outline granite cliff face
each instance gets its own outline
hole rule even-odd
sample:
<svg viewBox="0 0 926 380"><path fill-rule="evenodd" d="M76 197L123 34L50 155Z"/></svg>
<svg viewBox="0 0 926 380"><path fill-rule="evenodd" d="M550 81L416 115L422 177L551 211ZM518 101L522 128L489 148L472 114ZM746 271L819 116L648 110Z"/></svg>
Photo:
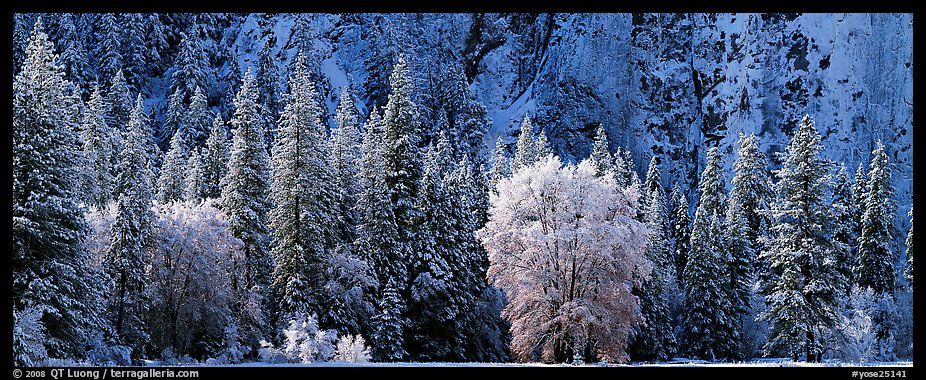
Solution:
<svg viewBox="0 0 926 380"><path fill-rule="evenodd" d="M428 92L435 78L452 66L464 70L472 93L485 105L492 122L485 139L488 147L499 135L514 143L520 120L526 112L546 131L558 153L574 160L587 156L595 128L604 124L614 145L631 149L641 174L650 156L657 155L664 166L666 186L676 181L695 186L707 147L719 146L725 154L728 169L732 164L738 133L756 133L768 154L783 151L800 117L810 113L824 137L825 155L854 171L859 162L866 161L878 138L887 145L894 165L894 177L901 216L910 205L912 168L912 15L906 14L420 14L418 15L245 15L226 32L235 34L234 47L243 68L256 62L256 49L270 33L276 36L281 68L294 57L296 48L290 41L300 25L307 29L327 87L329 107L333 110L339 89L352 78L356 91L370 92L372 62L390 63L394 54L404 54L415 66L423 94Z"/></svg>

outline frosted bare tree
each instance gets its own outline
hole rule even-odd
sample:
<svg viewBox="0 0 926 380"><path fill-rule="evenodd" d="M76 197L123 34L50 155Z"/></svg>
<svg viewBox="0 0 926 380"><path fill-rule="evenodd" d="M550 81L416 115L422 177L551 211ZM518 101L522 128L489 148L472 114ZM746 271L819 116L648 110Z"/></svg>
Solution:
<svg viewBox="0 0 926 380"><path fill-rule="evenodd" d="M631 218L638 195L636 188L619 189L611 177L595 177L595 167L588 159L577 165L563 166L559 158L551 155L521 169L513 177L500 180L497 194L491 194L490 220L478 234L489 255L488 281L507 292L509 303L501 315L511 321L511 353L519 361L537 360L534 352L540 352L540 360L551 362L597 358L612 361L628 361L627 342L632 328L641 321L637 298L630 293L634 282L649 278L651 264L644 256L648 232L645 225Z"/></svg>

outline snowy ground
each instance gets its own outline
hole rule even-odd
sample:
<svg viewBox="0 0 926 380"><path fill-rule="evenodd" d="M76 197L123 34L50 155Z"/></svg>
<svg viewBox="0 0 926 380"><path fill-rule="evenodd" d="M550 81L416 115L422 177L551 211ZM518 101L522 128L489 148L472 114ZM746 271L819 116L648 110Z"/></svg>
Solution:
<svg viewBox="0 0 926 380"><path fill-rule="evenodd" d="M853 363L829 362L825 363L813 363L795 362L783 358L757 359L747 362L711 362L677 358L670 362L649 364L602 364L594 363L581 365L591 367L609 366L616 367L860 367L912 367L912 361L885 362ZM418 363L414 362L394 363L354 363L338 362L270 364L259 362L250 362L231 366L238 367L573 367L573 365L565 364L521 363L480 363L476 362L456 363L437 362L433 363Z"/></svg>

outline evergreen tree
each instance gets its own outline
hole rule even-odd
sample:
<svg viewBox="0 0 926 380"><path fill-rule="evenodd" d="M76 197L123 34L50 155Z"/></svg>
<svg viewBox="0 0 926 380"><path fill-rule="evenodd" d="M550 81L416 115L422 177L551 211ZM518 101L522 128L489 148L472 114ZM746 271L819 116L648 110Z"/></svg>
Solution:
<svg viewBox="0 0 926 380"><path fill-rule="evenodd" d="M390 78L392 92L386 105L383 118L384 145L383 154L385 181L391 197L391 206L397 228L395 254L399 257L413 257L411 251L417 228L415 204L421 170L418 158L417 146L418 140L417 136L419 113L413 98L414 90L411 76L404 58L400 58ZM405 294L407 277L403 274L393 273L404 277L390 276L396 280L400 294ZM396 263L406 263L403 259Z"/></svg>
<svg viewBox="0 0 926 380"><path fill-rule="evenodd" d="M396 33L387 15L374 15L363 29L362 36L370 52L364 60L363 65L368 74L363 85L363 97L366 104L382 108L387 100L389 77L388 72L381 68L388 67L395 67L398 58L395 37Z"/></svg>
<svg viewBox="0 0 926 380"><path fill-rule="evenodd" d="M148 65L152 73L159 75L162 73L162 65L165 60L169 45L167 39L167 31L165 26L160 19L159 15L155 13L150 13L146 19L146 37L144 41L145 53L145 61Z"/></svg>
<svg viewBox="0 0 926 380"><path fill-rule="evenodd" d="M223 79L223 97L221 103L222 113L223 117L228 118L233 117L233 109L234 97L240 89L240 85L242 81L241 76L241 70L238 61L232 47L229 47L225 54L228 58L226 63L228 64L225 75Z"/></svg>
<svg viewBox="0 0 926 380"><path fill-rule="evenodd" d="M180 88L171 94L168 99L168 105L163 120L164 124L160 128L160 133L158 137L159 145L166 147L170 138L179 133L185 137L186 132L185 127L187 125L186 121L187 111L184 102L185 93Z"/></svg>
<svg viewBox="0 0 926 380"><path fill-rule="evenodd" d="M690 238L691 250L684 272L686 288L685 309L683 320L682 344L686 353L694 357L713 360L737 358L739 337L737 333L734 306L729 289L729 280L727 264L730 260L730 255L724 246L723 228L726 198L724 190L724 179L719 150L715 146L708 151L708 160L707 165L701 175L699 187L701 195L695 214Z"/></svg>
<svg viewBox="0 0 926 380"><path fill-rule="evenodd" d="M376 329L372 341L372 354L375 361L390 362L400 361L406 358L407 354L404 349L404 330L405 320L403 316L404 310L404 304L395 285L391 282L384 287L382 296L379 306L380 312L373 318Z"/></svg>
<svg viewBox="0 0 926 380"><path fill-rule="evenodd" d="M123 67L127 77L127 81L137 90L141 89L142 80L146 70L145 32L146 24L145 15L138 13L127 13L121 15L122 27L120 31L123 62Z"/></svg>
<svg viewBox="0 0 926 380"><path fill-rule="evenodd" d="M380 116L375 108L370 113L361 147L362 155L359 177L361 191L358 198L359 223L357 227L357 239L355 243L357 250L373 267L379 284L387 284L390 278L404 278L406 273L404 252L397 249L397 225L392 207L391 195L385 179L385 163L383 157L385 146L385 134Z"/></svg>
<svg viewBox="0 0 926 380"><path fill-rule="evenodd" d="M59 58L64 67L67 79L73 83L79 86L85 82L90 73L86 48L85 39L78 35L78 30L75 24L71 13L63 13L59 20L59 37L57 43L61 50Z"/></svg>
<svg viewBox="0 0 926 380"><path fill-rule="evenodd" d="M492 167L489 174L490 186L494 191L495 186L501 179L506 178L510 175L510 168L508 159L502 137L500 135L496 141L495 149L493 150L492 159Z"/></svg>
<svg viewBox="0 0 926 380"><path fill-rule="evenodd" d="M84 177L84 183L82 187L85 199L91 204L97 207L104 207L111 197L113 180L112 175L112 164L115 160L112 141L113 137L113 132L105 121L105 105L99 90L95 88L92 93L86 109L81 127L83 142L82 146L85 159L85 165L89 170Z"/></svg>
<svg viewBox="0 0 926 380"><path fill-rule="evenodd" d="M119 139L114 142L116 148L121 149L122 145L117 143L122 140L121 136L128 133L127 127L133 108L132 97L124 77L122 71L118 70L114 76L105 99L107 112L107 121L111 129L115 131L119 131Z"/></svg>
<svg viewBox="0 0 926 380"><path fill-rule="evenodd" d="M180 50L174 61L173 70L171 76L170 93L175 93L179 91L185 95L183 101L186 102L186 96L192 96L197 87L209 89L211 85L208 80L208 72L209 64L206 52L203 46L202 36L196 32L191 30L180 34L181 38Z"/></svg>
<svg viewBox="0 0 926 380"><path fill-rule="evenodd" d="M192 202L199 202L206 198L206 185L204 179L204 165L199 148L194 148L190 155L186 165L187 169L185 180L185 186L183 194L183 199Z"/></svg>
<svg viewBox="0 0 926 380"><path fill-rule="evenodd" d="M264 118L265 138L268 144L272 142L276 135L275 126L275 121L280 113L280 101L279 96L281 92L280 85L279 72L277 61L272 52L277 38L271 33L258 55L257 91L261 109L261 114Z"/></svg>
<svg viewBox="0 0 926 380"><path fill-rule="evenodd" d="M270 224L273 230L272 254L276 264L272 278L272 287L278 318L281 322L299 313L313 312L323 315L326 309L320 303L322 275L326 249L333 247L333 216L331 211L335 205L335 192L332 171L326 160L325 132L326 128L321 119L322 112L316 101L316 93L300 53L290 79L290 92L278 128L279 133L272 150L270 198L274 205L269 214ZM319 310L299 310L303 302ZM304 285L300 288L289 286L294 280Z"/></svg>
<svg viewBox="0 0 926 380"><path fill-rule="evenodd" d="M758 210L766 208L771 194L771 184L766 171L767 163L765 154L760 151L757 137L752 134L748 135L740 134L739 138L738 155L733 165L734 174L725 219L725 235L727 250L731 259L727 265L728 283L733 309L732 317L736 322L737 336L743 331L742 321L750 315L755 262L760 248L759 239L763 234L766 224ZM740 356L746 352L740 352Z"/></svg>
<svg viewBox="0 0 926 380"><path fill-rule="evenodd" d="M413 361L428 361L446 358L451 352L450 345L455 338L454 320L459 312L458 301L452 281L452 268L465 269L459 266L451 266L452 260L461 256L460 246L454 244L454 222L450 206L462 200L450 198L443 181L443 173L450 168L441 167L439 155L450 156L449 150L439 151L432 143L426 153L416 207L418 214L416 239L408 267L411 278L410 292L412 296L407 302L406 315L409 323L406 330L407 339L405 349ZM445 143L450 140L442 132L441 138ZM442 326L438 331L435 326Z"/></svg>
<svg viewBox="0 0 926 380"><path fill-rule="evenodd" d="M613 159L610 150L607 135L603 126L599 124L598 128L597 128L592 150L590 157L596 168L596 176L613 175Z"/></svg>
<svg viewBox="0 0 926 380"><path fill-rule="evenodd" d="M540 160L548 156L553 154L552 148L546 135L543 129L541 129L534 143L534 148L536 156L536 160Z"/></svg>
<svg viewBox="0 0 926 380"><path fill-rule="evenodd" d="M105 322L101 317L103 276L94 266L84 243L88 229L78 202L78 188L82 159L79 150L79 97L72 92L73 87L64 77L63 69L54 53L55 48L46 35L39 18L26 45L20 71L14 78L12 92L13 166L12 206L13 218L12 283L11 300L14 312L14 324L32 321L28 325L37 326L40 320L45 329L44 349L49 357L85 359L93 333L105 329ZM14 338L14 365L27 365L28 350L21 339Z"/></svg>
<svg viewBox="0 0 926 380"><path fill-rule="evenodd" d="M515 154L511 162L511 171L512 175L518 171L518 169L532 165L537 160L537 156L533 134L533 127L530 118L526 114L521 125L520 135L516 145Z"/></svg>
<svg viewBox="0 0 926 380"><path fill-rule="evenodd" d="M185 130L186 132L186 138L191 147L202 147L208 136L210 125L212 121L212 116L208 109L208 102L200 87L196 87L190 99L190 103L185 120L186 124Z"/></svg>
<svg viewBox="0 0 926 380"><path fill-rule="evenodd" d="M30 37L30 33L36 20L32 16L34 14L20 13L14 13L13 18L14 23L12 41L12 49L14 76L19 73L26 56L25 51Z"/></svg>
<svg viewBox="0 0 926 380"><path fill-rule="evenodd" d="M359 165L361 158L360 143L359 118L351 96L349 90L346 85L341 95L335 118L338 128L332 129L329 144L328 162L333 171L336 194L337 241L347 244L352 243L355 238L355 226L358 220L356 206L359 189Z"/></svg>
<svg viewBox="0 0 926 380"><path fill-rule="evenodd" d="M121 70L123 66L123 61L120 36L121 30L117 24L115 14L111 13L104 13L99 17L96 29L96 50L95 54L98 60L97 71L99 78L111 78L115 76L117 72Z"/></svg>
<svg viewBox="0 0 926 380"><path fill-rule="evenodd" d="M893 216L896 206L893 197L894 190L891 180L891 170L887 155L884 151L884 147L879 140L876 145L869 168L867 191L864 198L860 199L864 212L861 221L861 233L859 239L859 248L857 262L853 269L855 282L862 287L871 287L877 295L887 293L893 295L894 291L894 253L891 246L894 239L891 233L894 229Z"/></svg>
<svg viewBox="0 0 926 380"><path fill-rule="evenodd" d="M649 164L643 186L640 190L641 191L641 195L639 203L639 211L640 219L645 221L647 218L647 214L650 210L649 201L653 196L653 192L659 192L659 198L663 199L663 204L665 201L665 193L662 186L661 179L661 175L657 165L657 158L654 154ZM660 206L664 214L659 216L660 220L665 221L667 218L667 213L665 210L665 205Z"/></svg>
<svg viewBox="0 0 926 380"><path fill-rule="evenodd" d="M745 221L745 241L751 252L748 258L744 256L742 260L752 261L760 248L759 243L759 237L763 236L767 223L759 211L766 208L773 195L772 185L767 170L767 162L766 155L759 148L759 138L753 134L748 135L740 134L738 149L738 156L733 166L734 175L731 181L730 199L731 207L734 202L740 204L742 215Z"/></svg>
<svg viewBox="0 0 926 380"><path fill-rule="evenodd" d="M115 287L108 305L108 317L115 331L117 342L133 347L136 360L142 357L145 344L150 340L146 331L145 316L148 304L145 291L147 282L146 269L148 262L148 242L152 232L152 201L150 164L145 147L149 136L142 109L138 107L130 118L129 129L119 167L117 181L122 189L117 201L116 216L111 228L112 240L103 260L103 266Z"/></svg>
<svg viewBox="0 0 926 380"><path fill-rule="evenodd" d="M861 221L858 256L853 271L855 282L862 288L871 288L876 296L881 298L873 320L878 350L877 359L883 361L891 361L896 360L893 348L895 344L895 307L893 298L895 291L895 270L894 265L895 257L892 246L895 239L892 233L895 229L893 217L896 208L889 161L883 145L879 140L876 144L869 167L867 191L865 198L860 201L864 210Z"/></svg>
<svg viewBox="0 0 926 380"><path fill-rule="evenodd" d="M776 199L764 213L770 219L771 237L763 240L765 247L760 255L769 265L771 279L765 297L768 307L759 317L770 322L769 338L764 348L767 354L782 352L797 360L802 355L806 361L819 361L824 350L825 337L830 336L838 323L838 301L836 294L843 281L835 262L835 248L831 235L833 223L829 206L824 200L829 186L828 170L832 163L819 156L824 147L819 143L821 139L810 116L805 116L782 158L782 168L775 173L779 180L776 186Z"/></svg>
<svg viewBox="0 0 926 380"><path fill-rule="evenodd" d="M222 181L223 187L221 201L222 209L228 216L228 227L232 234L243 242L244 262L244 289L267 302L267 291L269 287L273 260L268 251L268 240L267 213L270 205L267 199L269 188L269 158L264 142L254 77L249 71L245 76L242 86L235 100L235 116L230 123L235 127L227 174ZM254 336L264 329L260 317L256 320L249 319L249 324L239 324L239 328L247 335ZM243 315L247 306L244 300L239 300L235 306L237 315Z"/></svg>
<svg viewBox="0 0 926 380"><path fill-rule="evenodd" d="M852 187L845 165L842 164L834 180L833 186L832 205L834 217L837 222L833 236L838 245L837 267L841 275L845 278L852 278L852 268L856 260L858 237L855 233L858 229L855 218L857 207L853 194ZM851 283L847 281L841 290L842 294L848 295L851 288Z"/></svg>
<svg viewBox="0 0 926 380"><path fill-rule="evenodd" d="M615 178L619 187L624 188L630 187L639 182L638 178L636 178L636 173L633 169L634 163L629 150L625 150L618 147L617 151L613 154L614 162L613 169L615 174Z"/></svg>
<svg viewBox="0 0 926 380"><path fill-rule="evenodd" d="M486 249L477 238L477 231L486 225L488 220L489 198L490 187L488 178L483 167L477 168L469 159L469 155L465 153L452 172L445 176L445 188L448 194L447 200L454 202L448 208L456 226L451 231L455 247L460 254L449 259L448 265L455 269L452 282L459 311L459 317L454 319L453 330L457 331L455 338L450 344L451 355L447 360L464 360L471 361L504 359L507 355L505 336L507 328L499 313L488 310L501 302L499 295L486 281L489 262Z"/></svg>
<svg viewBox="0 0 926 380"><path fill-rule="evenodd" d="M680 190L677 183L673 188L671 195L671 202L674 215L671 232L672 256L678 283L680 288L684 291L685 285L685 278L684 274L690 248L690 218L688 213L689 207L688 201L685 193Z"/></svg>
<svg viewBox="0 0 926 380"><path fill-rule="evenodd" d="M644 195L648 200L644 209L644 221L650 231L646 256L653 266L650 278L634 291L640 300L640 308L645 324L635 336L630 352L633 359L647 361L660 361L670 359L675 351L676 342L673 333L669 305L669 285L672 280L672 263L670 257L668 238L665 228L667 214L665 202L665 196L661 183L661 175L654 156L650 162L644 187Z"/></svg>
<svg viewBox="0 0 926 380"><path fill-rule="evenodd" d="M228 136L221 116L217 114L213 122L210 134L206 142L202 156L203 164L203 185L205 188L203 197L218 199L221 195L222 189L221 182L227 173L229 158L229 145Z"/></svg>
<svg viewBox="0 0 926 380"><path fill-rule="evenodd" d="M162 203L166 203L183 200L185 187L184 179L188 168L186 166L189 155L189 149L186 141L183 135L182 131L178 130L171 139L170 146L163 164L159 173L157 200Z"/></svg>
<svg viewBox="0 0 926 380"><path fill-rule="evenodd" d="M453 157L459 158L464 154L476 157L481 149L486 129L491 122L488 118L486 109L473 95L469 90L469 83L464 72L454 65L446 74L442 82L440 97L444 108L447 112L442 114L448 118L451 144L458 149Z"/></svg>

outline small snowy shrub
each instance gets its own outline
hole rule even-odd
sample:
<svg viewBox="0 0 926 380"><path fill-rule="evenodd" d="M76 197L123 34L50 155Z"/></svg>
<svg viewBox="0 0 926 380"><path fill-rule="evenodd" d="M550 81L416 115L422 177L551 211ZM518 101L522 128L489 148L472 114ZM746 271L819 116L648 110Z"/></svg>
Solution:
<svg viewBox="0 0 926 380"><path fill-rule="evenodd" d="M355 336L348 334L340 338L337 343L337 353L334 359L336 361L356 363L366 363L370 361L370 349L367 345L363 337L359 334Z"/></svg>

